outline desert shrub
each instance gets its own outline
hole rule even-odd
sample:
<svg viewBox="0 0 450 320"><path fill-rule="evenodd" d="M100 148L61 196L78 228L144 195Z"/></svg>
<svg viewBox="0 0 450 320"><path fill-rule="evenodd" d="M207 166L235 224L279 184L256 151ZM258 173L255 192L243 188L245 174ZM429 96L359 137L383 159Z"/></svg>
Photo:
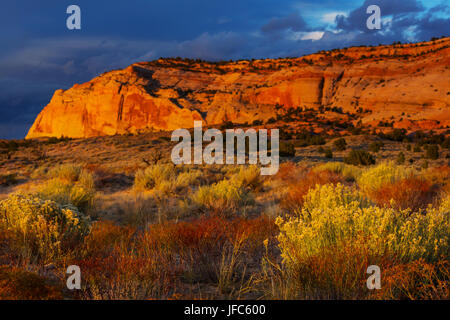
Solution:
<svg viewBox="0 0 450 320"><path fill-rule="evenodd" d="M413 152L417 153L422 151L421 147L419 147L421 146L416 144L414 147Z"/></svg>
<svg viewBox="0 0 450 320"><path fill-rule="evenodd" d="M178 174L175 184L177 188L188 188L186 187L197 185L201 183L202 174L200 170L189 169Z"/></svg>
<svg viewBox="0 0 450 320"><path fill-rule="evenodd" d="M243 258L241 254L246 253L248 262L258 262L263 254L263 241L276 235L276 228L273 219L263 216L253 219L246 219L235 217L231 220L217 217L203 217L190 221L176 223L170 222L151 226L148 232L143 236L142 241L146 247L162 246L170 253L178 256L180 263L185 269L186 275L197 281L219 281L222 270L224 254L230 254L230 250L237 249L241 252L234 256L239 260ZM231 261L226 261L227 265L232 268L243 267L244 261L240 261L233 265Z"/></svg>
<svg viewBox="0 0 450 320"><path fill-rule="evenodd" d="M49 178L57 178L71 182L74 182L78 180L80 173L81 175L82 168L81 166L72 164L67 164L63 165L60 165L50 169L47 174Z"/></svg>
<svg viewBox="0 0 450 320"><path fill-rule="evenodd" d="M436 145L430 145L425 147L426 152L425 154L425 158L433 160L435 160L439 158L439 147Z"/></svg>
<svg viewBox="0 0 450 320"><path fill-rule="evenodd" d="M16 174L0 174L0 186L9 186L17 183L17 178Z"/></svg>
<svg viewBox="0 0 450 320"><path fill-rule="evenodd" d="M140 170L136 173L135 177L134 188L141 190L147 190L157 188L165 181L171 180L176 177L176 168L171 164L156 164L148 167L144 170Z"/></svg>
<svg viewBox="0 0 450 320"><path fill-rule="evenodd" d="M380 206L392 206L401 209L406 209L410 208L412 211L416 211L420 209L425 209L430 204L431 204L437 195L438 188L427 180L411 176L411 177L397 181L384 183L379 188L372 190L368 196Z"/></svg>
<svg viewBox="0 0 450 320"><path fill-rule="evenodd" d="M412 213L408 210L400 211L390 208L380 208L372 205L349 187L324 185L310 191L306 198L307 199L300 215L286 220L279 218L277 222L282 232L279 237L281 248L292 250L283 252L283 258L289 260L296 256L312 254L321 247L336 244L342 240L351 238L356 239L363 235L369 245L369 249L375 253L384 254L390 254L404 261L409 261L420 258L430 261L436 261L443 256L448 257L450 214L443 203L437 210L432 208L423 213Z"/></svg>
<svg viewBox="0 0 450 320"><path fill-rule="evenodd" d="M83 215L74 208L68 208L62 207L56 202L48 200L45 201L35 197L15 194L0 202L0 224L11 233L14 238L12 244L20 255L32 259L38 259L39 261L48 262L54 259L62 258L63 253L77 245L81 240L89 231L89 222Z"/></svg>
<svg viewBox="0 0 450 320"><path fill-rule="evenodd" d="M90 173L82 173L83 179L77 182L56 178L51 179L43 183L37 188L36 195L38 197L45 200L51 200L57 202L62 205L72 205L86 213L94 204L95 190L93 187L94 183L92 176L88 177Z"/></svg>
<svg viewBox="0 0 450 320"><path fill-rule="evenodd" d="M177 261L175 255L170 255L164 247L156 243L150 244L144 241L144 234L131 227L122 227L106 221L101 221L94 224L90 233L85 239L84 243L77 252L77 257L73 263L79 266L83 272L82 288L74 294L77 298L86 299L131 299L168 298L173 294L176 284L181 276L182 267Z"/></svg>
<svg viewBox="0 0 450 320"><path fill-rule="evenodd" d="M362 171L359 167L340 162L326 162L328 163L318 165L311 169L315 172L317 172L327 170L340 174L347 180L349 181L353 181L357 179L360 175Z"/></svg>
<svg viewBox="0 0 450 320"><path fill-rule="evenodd" d="M300 173L304 168L300 168L297 164L291 161L287 161L280 164L278 172L272 178L277 179L282 181L285 182L295 181Z"/></svg>
<svg viewBox="0 0 450 320"><path fill-rule="evenodd" d="M191 197L191 201L196 205L212 213L222 213L232 211L236 211L249 204L252 203L252 197L248 190L236 179L226 179L208 186L201 186Z"/></svg>
<svg viewBox="0 0 450 320"><path fill-rule="evenodd" d="M450 266L448 260L442 260L435 263L427 263L422 259L414 261L390 266L383 268L383 284L380 290L376 290L370 298L377 299L390 300L394 299L407 300L448 300L450 297Z"/></svg>
<svg viewBox="0 0 450 320"><path fill-rule="evenodd" d="M171 164L163 164L159 163L150 166L143 170L136 171L134 185L134 189L138 191L155 190L164 194L168 194L177 191L177 189L187 188L191 186L196 186L202 184L204 181L202 172L200 170L189 168L178 168Z"/></svg>
<svg viewBox="0 0 450 320"><path fill-rule="evenodd" d="M0 266L0 300L58 300L63 299L62 291L60 287L48 283L48 282L45 278L34 273L19 269L19 268L4 266Z"/></svg>
<svg viewBox="0 0 450 320"><path fill-rule="evenodd" d="M363 150L357 150L353 149L344 159L344 162L348 164L359 165L368 165L375 164L375 160L373 156L369 153Z"/></svg>
<svg viewBox="0 0 450 320"><path fill-rule="evenodd" d="M392 162L383 162L373 167L367 169L363 171L359 177L357 178L357 182L360 189L367 193L378 189L382 185L386 183L395 183L395 182L409 177L415 175L414 169L403 166L397 165L391 161Z"/></svg>
<svg viewBox="0 0 450 320"><path fill-rule="evenodd" d="M378 142L374 142L369 145L369 151L375 153L376 153L380 151L383 146L384 148L384 143L380 141L376 141Z"/></svg>
<svg viewBox="0 0 450 320"><path fill-rule="evenodd" d="M84 238L84 242L79 254L82 256L93 256L106 257L118 246L124 246L126 247L131 245L133 238L136 234L136 230L130 227L119 226L111 221L99 221L94 223L93 223L89 234Z"/></svg>
<svg viewBox="0 0 450 320"><path fill-rule="evenodd" d="M305 198L305 200L301 214L311 214L312 211L316 209L325 210L329 208L341 207L347 207L352 204L358 203L360 206L365 207L369 205L369 201L355 189L349 188L339 183L335 185L333 184L318 185L314 188L310 189Z"/></svg>
<svg viewBox="0 0 450 320"><path fill-rule="evenodd" d="M339 138L333 142L333 144L335 147L337 151L343 151L347 148L347 144L345 139L343 138Z"/></svg>
<svg viewBox="0 0 450 320"><path fill-rule="evenodd" d="M279 156L287 157L291 157L295 156L296 151L295 150L294 144L287 142L280 141L279 148Z"/></svg>
<svg viewBox="0 0 450 320"><path fill-rule="evenodd" d="M312 145L324 145L326 142L324 137L323 136L314 134L307 131L300 131L302 132L297 132L295 136L296 139L294 143L296 147L304 147Z"/></svg>
<svg viewBox="0 0 450 320"><path fill-rule="evenodd" d="M396 163L401 165L402 164L405 162L405 156L403 152L400 152L397 157L396 162Z"/></svg>
<svg viewBox="0 0 450 320"><path fill-rule="evenodd" d="M249 189L255 191L259 191L262 187L262 182L261 175L259 167L255 165L249 166L241 166L236 174L232 178L238 185L244 188Z"/></svg>
<svg viewBox="0 0 450 320"><path fill-rule="evenodd" d="M385 134L382 132L378 134L380 138L399 142L404 140L407 138L406 135L407 132L406 129L393 129L393 130Z"/></svg>
<svg viewBox="0 0 450 320"><path fill-rule="evenodd" d="M254 219L238 219L229 220L217 217L203 217L195 220L178 222L173 221L153 224L144 232L137 232L133 229L120 227L108 222L95 223L91 233L86 239L82 258L75 263L83 269L83 282L80 297L87 299L160 299L169 298L183 290L186 284L209 283L218 285L219 291L229 288L239 287L243 276L249 278L248 263L257 264L263 253L263 240L276 235L276 228L273 220L265 217Z"/></svg>
<svg viewBox="0 0 450 320"><path fill-rule="evenodd" d="M430 209L424 213L412 213L408 211L398 211L392 208L381 208L371 205L353 190L347 187L324 185L310 191L303 209L296 217L278 218L276 222L280 229L278 240L284 265L285 281L298 283L298 287L303 287L303 294L316 295L320 293L327 295L331 292L338 298L355 297L365 283L361 282L364 278L355 276L355 266L359 266L361 272L368 264L381 263L385 258L406 263L421 258L428 262L435 262L449 257L449 241L450 215L444 208ZM304 270L311 270L311 260L322 261L331 258L336 259L331 265L339 267L340 274L331 279L323 272L316 271L317 276L309 276Z"/></svg>
<svg viewBox="0 0 450 320"><path fill-rule="evenodd" d="M299 212L305 200L306 195L310 189L316 187L317 185L332 184L336 184L344 180L342 176L338 173L328 170L322 170L314 171L314 170L304 174L305 175L289 185L287 195L282 199L281 204L282 208L287 210L292 213Z"/></svg>

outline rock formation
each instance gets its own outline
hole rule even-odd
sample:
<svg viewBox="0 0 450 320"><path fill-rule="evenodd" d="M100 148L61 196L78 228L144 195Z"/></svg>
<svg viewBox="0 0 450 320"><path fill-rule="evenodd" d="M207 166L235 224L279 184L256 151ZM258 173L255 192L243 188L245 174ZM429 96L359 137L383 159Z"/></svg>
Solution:
<svg viewBox="0 0 450 320"><path fill-rule="evenodd" d="M137 63L126 68L105 73L84 84L77 84L68 90L57 90L50 102L40 113L28 133L27 138L48 136L77 138L138 132L142 130L170 130L193 127L193 121L202 119L206 125L215 125L228 121L239 123L251 123L255 120L266 121L272 117L276 118L277 112L298 106L316 109L322 106L340 108L344 111L370 110L361 119L363 123L376 125L379 121L395 119L395 126L410 129L422 128L427 129L444 128L450 125L449 101L450 97L450 37L430 42L412 44L371 47L359 47L322 52L301 58L275 59L213 63L196 60L168 59Z"/></svg>

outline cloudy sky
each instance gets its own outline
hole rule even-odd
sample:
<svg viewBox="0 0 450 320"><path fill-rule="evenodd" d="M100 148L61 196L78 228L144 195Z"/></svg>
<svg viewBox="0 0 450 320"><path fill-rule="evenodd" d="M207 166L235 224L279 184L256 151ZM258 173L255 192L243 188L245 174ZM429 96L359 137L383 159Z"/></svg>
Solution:
<svg viewBox="0 0 450 320"><path fill-rule="evenodd" d="M54 91L59 88L68 89L75 83L84 82L107 70L125 67L134 62L177 56L210 60L223 60L249 58L270 58L299 56L322 50L359 45L389 44L395 41L410 42L428 40L432 37L450 36L450 7L447 0L220 0L131 0L123 1L101 0L15 0L1 2L0 8L0 138L23 138L38 113L49 101ZM374 4L381 8L382 30L368 30L366 26L366 8ZM71 3L81 7L81 30L68 30L66 26L66 9Z"/></svg>

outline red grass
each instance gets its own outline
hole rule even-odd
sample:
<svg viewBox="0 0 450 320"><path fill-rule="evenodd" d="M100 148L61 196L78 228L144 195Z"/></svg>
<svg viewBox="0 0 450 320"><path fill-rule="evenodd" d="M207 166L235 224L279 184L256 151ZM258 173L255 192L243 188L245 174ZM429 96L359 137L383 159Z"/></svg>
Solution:
<svg viewBox="0 0 450 320"><path fill-rule="evenodd" d="M438 192L438 187L426 180L414 177L410 177L393 183L387 183L383 185L375 191L369 194L370 198L376 202L380 206L391 206L391 199L395 201L395 208L405 209L410 208L414 211L426 208L435 198Z"/></svg>
<svg viewBox="0 0 450 320"><path fill-rule="evenodd" d="M102 222L96 223L90 235L86 238L85 245L80 251L84 257L75 263L80 266L87 285L82 292L81 296L85 298L117 298L114 294L119 291L127 293L130 289L139 290L140 298L168 298L182 290L183 282L212 281L217 281L218 271L224 248L232 248L237 239L244 239L244 248L246 255L246 259L254 259L258 265L263 252L263 240L270 237L274 237L276 233L276 227L272 219L264 217L250 220L239 218L228 220L218 217L206 217L186 222L169 222L152 225L148 231L139 233L135 229L116 226L108 222ZM145 284L143 288L133 288L139 284ZM100 293L92 288L102 288Z"/></svg>
<svg viewBox="0 0 450 320"><path fill-rule="evenodd" d="M63 298L61 288L57 287L56 285L50 284L42 277L36 274L12 267L0 266L0 300L50 300L61 299Z"/></svg>
<svg viewBox="0 0 450 320"><path fill-rule="evenodd" d="M390 267L382 269L382 276L381 280L382 288L373 292L372 298L377 299L410 299L414 300L419 299L448 300L450 297L450 264L448 260L444 260L431 264L421 260L417 260L404 264L400 264Z"/></svg>
<svg viewBox="0 0 450 320"><path fill-rule="evenodd" d="M304 199L303 199L310 189L318 185L343 183L345 179L340 174L327 170L317 172L311 171L305 174L298 180L289 185L289 189L288 194L285 199L283 199L281 204L283 208L291 211L297 210L302 206Z"/></svg>

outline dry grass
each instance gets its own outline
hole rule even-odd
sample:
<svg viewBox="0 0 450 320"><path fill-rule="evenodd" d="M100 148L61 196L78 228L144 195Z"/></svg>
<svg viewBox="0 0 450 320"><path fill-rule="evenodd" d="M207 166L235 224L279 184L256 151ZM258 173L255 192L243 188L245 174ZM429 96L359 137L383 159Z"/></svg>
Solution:
<svg viewBox="0 0 450 320"><path fill-rule="evenodd" d="M8 271L0 275L0 297L35 299L60 298L66 267L70 264L80 265L82 272L82 290L68 295L78 299L170 299L175 298L206 299L242 299L448 299L448 240L450 200L448 186L448 166L419 170L386 162L365 169L333 161L315 166L306 161L301 163L283 162L276 176L262 177L257 166L176 166L162 162L150 165L134 157L133 161L111 165L98 163L53 165L29 170L32 180L18 186L7 186L11 192L21 189L32 198L32 217L49 217L44 224L39 218L21 219L24 229L13 227L10 220L0 223L0 263L6 262ZM70 237L69 226L47 213L71 210L81 215L89 215L93 221L90 230L79 237ZM367 265L378 264L382 271L382 291L372 292L366 289ZM0 215L23 217L29 206L17 201L1 202L4 208ZM25 270L41 270L44 264L55 265L54 271L33 273ZM28 297L21 278L32 279ZM45 211L41 207L47 200L53 210ZM26 229L26 243L21 240Z"/></svg>

